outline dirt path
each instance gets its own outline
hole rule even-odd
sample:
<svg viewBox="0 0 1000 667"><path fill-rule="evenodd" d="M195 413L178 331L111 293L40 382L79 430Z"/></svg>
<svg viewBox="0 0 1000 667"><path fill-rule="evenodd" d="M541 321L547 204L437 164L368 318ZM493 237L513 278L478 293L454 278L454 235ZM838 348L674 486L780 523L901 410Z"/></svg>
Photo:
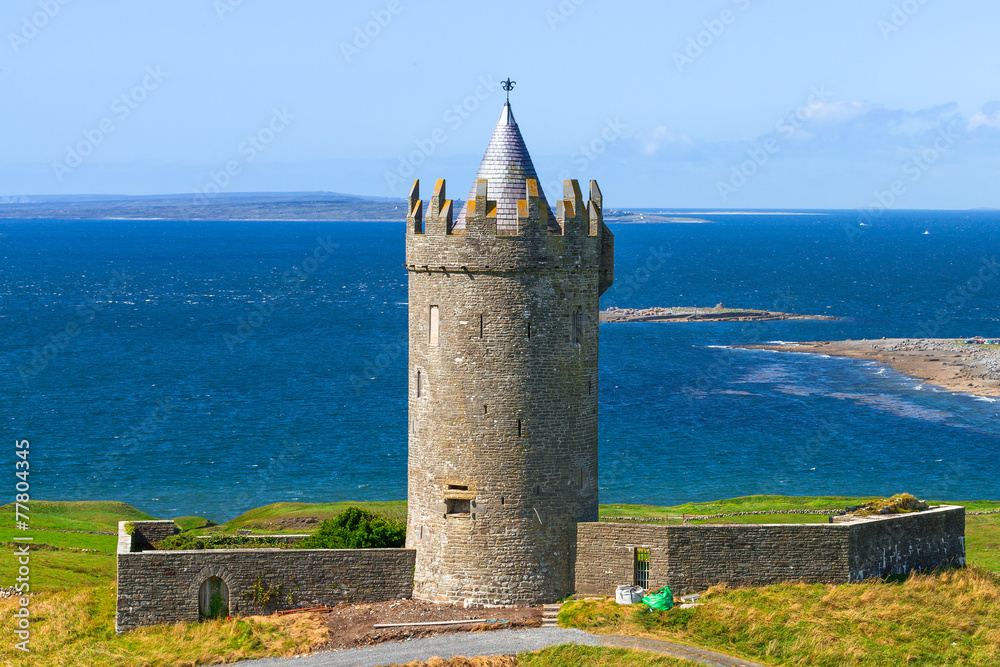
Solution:
<svg viewBox="0 0 1000 667"><path fill-rule="evenodd" d="M457 633L399 642L388 642L374 646L331 652L318 653L302 657L258 660L238 663L243 667L381 667L387 665L400 665L415 661L426 661L433 657L450 658L458 656L515 655L522 652L539 650L551 646L573 643L584 645L634 649L659 653L713 667L764 667L763 665L712 651L656 640L625 637L596 635L577 630L557 628L520 629L480 633Z"/></svg>

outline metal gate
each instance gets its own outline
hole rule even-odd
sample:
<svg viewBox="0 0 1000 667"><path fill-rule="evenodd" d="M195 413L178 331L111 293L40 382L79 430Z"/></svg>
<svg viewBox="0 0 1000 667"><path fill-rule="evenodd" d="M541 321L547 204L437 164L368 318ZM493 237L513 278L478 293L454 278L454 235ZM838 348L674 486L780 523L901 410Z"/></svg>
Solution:
<svg viewBox="0 0 1000 667"><path fill-rule="evenodd" d="M650 552L648 548L635 548L634 553L634 585L640 586L646 591L649 587L649 566Z"/></svg>

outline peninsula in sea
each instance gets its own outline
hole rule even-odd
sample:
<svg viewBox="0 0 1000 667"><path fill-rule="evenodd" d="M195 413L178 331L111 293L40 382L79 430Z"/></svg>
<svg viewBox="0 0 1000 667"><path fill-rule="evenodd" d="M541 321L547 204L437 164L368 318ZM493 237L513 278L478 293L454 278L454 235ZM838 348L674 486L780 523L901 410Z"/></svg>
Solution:
<svg viewBox="0 0 1000 667"><path fill-rule="evenodd" d="M643 309L619 308L611 308L600 311L600 321L605 322L741 322L791 320L836 320L836 317L750 309L726 308L720 304L713 308L701 307L656 307Z"/></svg>
<svg viewBox="0 0 1000 667"><path fill-rule="evenodd" d="M809 353L869 360L888 366L902 373L948 390L990 397L1000 396L1000 346L978 338L964 339L884 339L875 340L858 340L803 342L777 345L753 345L739 346L745 349L771 350L780 352Z"/></svg>

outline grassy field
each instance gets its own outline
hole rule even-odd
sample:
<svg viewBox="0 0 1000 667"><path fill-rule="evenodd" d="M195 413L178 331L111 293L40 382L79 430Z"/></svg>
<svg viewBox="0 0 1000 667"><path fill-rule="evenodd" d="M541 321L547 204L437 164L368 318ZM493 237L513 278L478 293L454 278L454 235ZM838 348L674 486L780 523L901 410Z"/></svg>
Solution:
<svg viewBox="0 0 1000 667"><path fill-rule="evenodd" d="M674 610L669 617L645 616L603 601L572 602L565 607L564 625L592 630L655 637L710 647L776 665L1000 664L1000 582L984 569L1000 572L1000 515L967 516L967 557L970 564L982 568L918 576L902 582L833 586L795 584L736 590L715 587L702 601L708 604L690 612ZM30 663L11 651L11 644L0 644L0 661L5 664L188 665L300 653L317 644L323 631L318 620L303 616L258 618L153 628L118 636L114 634L115 536L64 531L115 531L119 520L149 520L150 516L121 502L32 503L31 525L51 529L31 532L36 541L31 556L33 591L44 593L35 599L37 642ZM834 509L862 503L863 498L841 497L809 498L756 496L668 507L637 505L603 505L601 516L667 517L677 521L682 515L801 509ZM174 519L185 529L227 532L249 527L258 532L304 532L301 526L278 531L266 525L306 517L327 518L352 505L397 515L405 513L405 500L376 503L279 503L251 510L221 526L209 527L201 516ZM510 659L519 665L676 665L677 660L624 650L559 647ZM0 587L14 578L12 505L0 507L4 528L0 528ZM764 522L826 520L822 515L766 515L712 520ZM9 633L11 600L0 600L3 631ZM1000 502L960 502L970 510L999 509Z"/></svg>
<svg viewBox="0 0 1000 667"><path fill-rule="evenodd" d="M323 520L334 516L351 506L357 506L367 510L383 514L405 518L406 512L406 501L382 501L354 502L347 501L328 503L301 503L283 502L252 509L208 532L231 532L237 529L250 529L256 532L278 533L283 532L303 532L302 528L276 529L266 526L280 520L313 517Z"/></svg>
<svg viewBox="0 0 1000 667"><path fill-rule="evenodd" d="M230 663L237 660L262 657L291 656L303 653L325 641L326 632L320 620L312 615L256 617L191 624L168 625L142 629L121 635L114 632L115 587L105 584L100 586L76 588L37 597L32 604L34 619L32 626L31 653L27 655L13 648L13 641L0 642L0 662L5 665L28 666L56 666L85 665L99 667L192 667L196 665ZM0 600L0 635L12 638L14 599Z"/></svg>
<svg viewBox="0 0 1000 667"><path fill-rule="evenodd" d="M706 647L773 665L868 666L908 665L934 667L941 665L998 665L1000 656L1000 578L979 568L910 576L907 580L844 585L788 584L731 590L721 586L710 589L700 601L705 605L694 609L649 613L645 605L619 606L611 600L569 601L560 613L560 625L594 632L657 638Z"/></svg>

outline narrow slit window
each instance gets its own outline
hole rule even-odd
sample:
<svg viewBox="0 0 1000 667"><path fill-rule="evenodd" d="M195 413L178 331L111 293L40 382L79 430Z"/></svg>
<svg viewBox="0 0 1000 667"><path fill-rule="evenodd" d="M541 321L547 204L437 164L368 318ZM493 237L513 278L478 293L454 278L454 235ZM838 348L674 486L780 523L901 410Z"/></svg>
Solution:
<svg viewBox="0 0 1000 667"><path fill-rule="evenodd" d="M529 321L527 324L527 337L530 341L532 333L531 324Z"/></svg>
<svg viewBox="0 0 1000 667"><path fill-rule="evenodd" d="M583 315L581 306L576 306L572 314L571 333L571 340L574 345L580 345L582 341Z"/></svg>
<svg viewBox="0 0 1000 667"><path fill-rule="evenodd" d="M479 318L479 337L482 338L484 337L484 315L480 313Z"/></svg>
<svg viewBox="0 0 1000 667"><path fill-rule="evenodd" d="M483 406L484 410L484 415L488 415L488 405L483 404L485 405Z"/></svg>
<svg viewBox="0 0 1000 667"><path fill-rule="evenodd" d="M650 552L648 548L636 548L634 551L634 585L640 586L644 589L649 589L649 572Z"/></svg>
<svg viewBox="0 0 1000 667"><path fill-rule="evenodd" d="M464 491L468 491L468 485L448 484L447 487L448 490Z"/></svg>
<svg viewBox="0 0 1000 667"><path fill-rule="evenodd" d="M422 388L423 390L422 384L423 380L422 379L422 373L419 369L416 374L416 397L418 398L422 397Z"/></svg>
<svg viewBox="0 0 1000 667"><path fill-rule="evenodd" d="M517 435L518 437L522 437L522 420L518 419L517 422Z"/></svg>
<svg viewBox="0 0 1000 667"><path fill-rule="evenodd" d="M431 305L429 313L429 344L432 346L439 346L440 320L439 306L435 305Z"/></svg>

